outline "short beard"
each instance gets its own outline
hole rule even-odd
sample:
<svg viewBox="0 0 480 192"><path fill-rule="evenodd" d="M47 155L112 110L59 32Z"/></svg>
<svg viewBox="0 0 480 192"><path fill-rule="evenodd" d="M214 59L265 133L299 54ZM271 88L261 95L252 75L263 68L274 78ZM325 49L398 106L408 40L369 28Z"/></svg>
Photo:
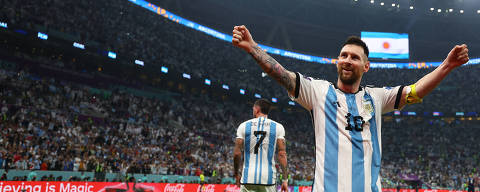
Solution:
<svg viewBox="0 0 480 192"><path fill-rule="evenodd" d="M348 85L352 85L356 82L358 81L359 77L353 70L352 73L352 74L350 78L345 78L347 77L342 76L342 72L341 70L343 69L339 69L338 72L339 78L342 83Z"/></svg>

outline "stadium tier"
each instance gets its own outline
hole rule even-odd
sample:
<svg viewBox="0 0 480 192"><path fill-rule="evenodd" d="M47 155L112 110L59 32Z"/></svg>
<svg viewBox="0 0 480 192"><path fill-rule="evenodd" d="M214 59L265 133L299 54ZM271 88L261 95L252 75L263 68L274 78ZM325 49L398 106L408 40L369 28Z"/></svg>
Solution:
<svg viewBox="0 0 480 192"><path fill-rule="evenodd" d="M0 0L0 100L0 181L101 181L116 182L123 181L175 183L198 183L200 174L207 176L207 184L233 184L233 151L236 129L241 122L251 118L251 105L256 98L266 98L274 103L269 117L284 125L286 131L290 184L297 186L311 186L315 168L314 142L312 123L308 112L289 99L285 90L262 72L253 59L218 36L222 33L185 19L140 0L64 1L12 1ZM412 188L418 184L425 189L464 189L469 176L478 176L480 144L477 140L480 129L478 79L480 68L476 59L451 73L423 102L383 116L383 139L381 176L383 188ZM305 57L294 52L264 46L275 58L289 70L335 82L337 78L335 60L324 57ZM373 68L365 75L362 84L383 87L411 84L434 69L434 64L419 68L416 62L415 67Z"/></svg>

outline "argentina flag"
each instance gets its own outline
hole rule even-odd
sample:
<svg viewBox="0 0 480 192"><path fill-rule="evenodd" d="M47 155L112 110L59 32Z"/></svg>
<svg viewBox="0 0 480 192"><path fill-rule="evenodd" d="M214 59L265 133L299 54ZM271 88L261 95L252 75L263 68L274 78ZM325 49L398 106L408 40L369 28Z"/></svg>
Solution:
<svg viewBox="0 0 480 192"><path fill-rule="evenodd" d="M372 32L361 32L361 39L366 43L368 47L370 52L369 57L371 58L394 59L409 59L409 53L408 34L404 33L401 34L397 33Z"/></svg>

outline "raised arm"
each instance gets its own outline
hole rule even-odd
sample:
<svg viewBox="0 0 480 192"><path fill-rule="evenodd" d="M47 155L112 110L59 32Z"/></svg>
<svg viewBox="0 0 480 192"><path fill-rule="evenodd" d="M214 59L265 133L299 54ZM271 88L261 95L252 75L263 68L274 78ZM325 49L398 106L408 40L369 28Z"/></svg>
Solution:
<svg viewBox="0 0 480 192"><path fill-rule="evenodd" d="M283 139L277 139L278 155L278 161L280 165L281 169L282 178L283 178L281 189L282 189L282 192L288 190L288 170L287 157L285 140Z"/></svg>
<svg viewBox="0 0 480 192"><path fill-rule="evenodd" d="M234 176L236 180L236 184L239 188L240 186L240 179L241 177L240 172L242 155L243 143L244 142L243 139L241 139L237 138L235 142L234 155Z"/></svg>
<svg viewBox="0 0 480 192"><path fill-rule="evenodd" d="M464 45L456 45L449 53L447 57L440 66L439 66L433 71L423 77L415 83L415 91L417 96L421 99L427 95L437 87L440 83L453 69L466 63L469 61L468 50L467 45L463 44ZM412 91L411 88L407 88L403 89L402 96L400 102L399 108L401 108L407 103L406 98L408 93Z"/></svg>
<svg viewBox="0 0 480 192"><path fill-rule="evenodd" d="M242 48L254 58L266 74L275 79L279 84L286 88L288 92L294 96L296 75L292 72L287 70L274 59L258 46L258 45L253 39L250 33L246 27L244 25L240 26L235 26L233 31L232 40L233 45Z"/></svg>

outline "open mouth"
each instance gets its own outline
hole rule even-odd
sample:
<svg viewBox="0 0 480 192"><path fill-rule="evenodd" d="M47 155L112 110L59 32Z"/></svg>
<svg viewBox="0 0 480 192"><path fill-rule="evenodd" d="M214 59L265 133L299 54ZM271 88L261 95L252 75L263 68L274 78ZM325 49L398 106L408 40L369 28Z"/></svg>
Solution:
<svg viewBox="0 0 480 192"><path fill-rule="evenodd" d="M353 71L348 69L342 68L342 72L345 74L351 74L352 72Z"/></svg>

